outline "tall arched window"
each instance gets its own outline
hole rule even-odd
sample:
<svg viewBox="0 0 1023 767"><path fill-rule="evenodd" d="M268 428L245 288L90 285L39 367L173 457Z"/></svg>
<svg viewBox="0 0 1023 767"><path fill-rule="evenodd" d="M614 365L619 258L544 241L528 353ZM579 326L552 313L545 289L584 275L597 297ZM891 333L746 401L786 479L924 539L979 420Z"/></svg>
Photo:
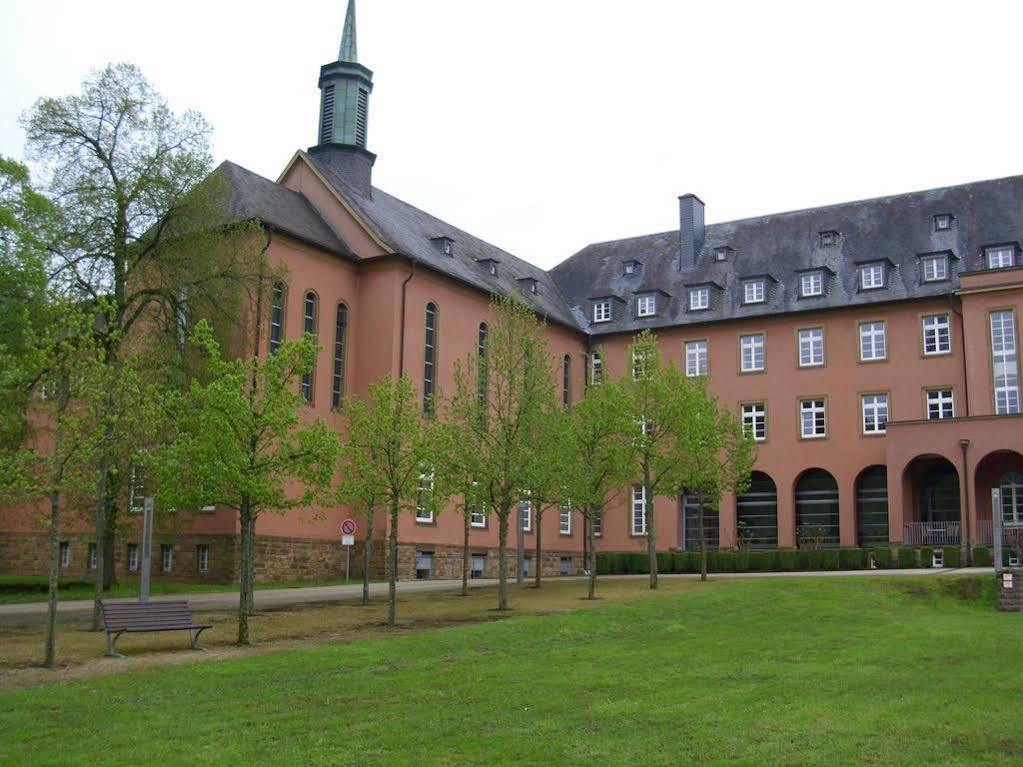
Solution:
<svg viewBox="0 0 1023 767"><path fill-rule="evenodd" d="M563 390L562 395L563 403L563 407L568 408L571 403L571 357L567 353L563 358Z"/></svg>
<svg viewBox="0 0 1023 767"><path fill-rule="evenodd" d="M310 291L305 294L304 305L303 333L316 337L318 320L318 298L315 292ZM315 372L315 368L302 375L300 390L302 395L307 402L313 402L313 385Z"/></svg>
<svg viewBox="0 0 1023 767"><path fill-rule="evenodd" d="M336 312L332 388L332 407L336 409L341 407L344 391L345 358L346 350L346 336L348 320L348 307L343 303L338 303Z"/></svg>
<svg viewBox="0 0 1023 767"><path fill-rule="evenodd" d="M487 355L488 327L486 322L480 322L478 330L478 341L477 345L478 361L477 376L478 374L478 395L481 406L486 404L488 397L488 378Z"/></svg>
<svg viewBox="0 0 1023 767"><path fill-rule="evenodd" d="M284 282L276 282L273 287L270 315L270 322L268 348L270 354L276 353L283 339L283 329L287 291Z"/></svg>
<svg viewBox="0 0 1023 767"><path fill-rule="evenodd" d="M424 363L423 393L424 413L431 415L434 411L434 405L436 362L436 353L438 312L435 304L431 302L426 305L425 320Z"/></svg>

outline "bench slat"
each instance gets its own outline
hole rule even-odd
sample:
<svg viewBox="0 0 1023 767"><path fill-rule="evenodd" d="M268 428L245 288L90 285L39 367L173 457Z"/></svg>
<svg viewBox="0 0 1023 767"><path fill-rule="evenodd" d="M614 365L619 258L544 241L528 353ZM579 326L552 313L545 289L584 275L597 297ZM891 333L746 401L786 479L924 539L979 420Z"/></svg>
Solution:
<svg viewBox="0 0 1023 767"><path fill-rule="evenodd" d="M107 630L130 633L204 629L213 627L208 624L195 624L186 600L169 600L165 601L144 603L132 602L113 602L101 604L104 621Z"/></svg>

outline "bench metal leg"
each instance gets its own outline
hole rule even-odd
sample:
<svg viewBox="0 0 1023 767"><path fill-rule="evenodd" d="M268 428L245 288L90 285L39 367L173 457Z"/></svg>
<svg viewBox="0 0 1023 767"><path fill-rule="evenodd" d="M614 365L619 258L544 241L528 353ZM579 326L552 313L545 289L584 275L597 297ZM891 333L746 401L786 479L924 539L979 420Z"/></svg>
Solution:
<svg viewBox="0 0 1023 767"><path fill-rule="evenodd" d="M191 649L196 650L200 650L204 651L207 649L198 645L197 642L200 635L206 628L201 628L197 630L189 630L189 633Z"/></svg>
<svg viewBox="0 0 1023 767"><path fill-rule="evenodd" d="M121 631L115 632L107 631L106 634L107 649L106 656L111 657L124 658L125 656L115 651L115 643L122 633Z"/></svg>

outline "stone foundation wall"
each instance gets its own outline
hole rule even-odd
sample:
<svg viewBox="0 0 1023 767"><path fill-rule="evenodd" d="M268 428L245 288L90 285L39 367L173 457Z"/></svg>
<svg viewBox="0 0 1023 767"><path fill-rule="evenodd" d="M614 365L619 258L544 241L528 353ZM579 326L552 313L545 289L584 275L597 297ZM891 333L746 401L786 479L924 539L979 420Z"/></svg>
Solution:
<svg viewBox="0 0 1023 767"><path fill-rule="evenodd" d="M1023 612L1023 568L1006 568L997 576L998 600L998 609L1002 611ZM1011 580L1011 586L1008 585L1008 580Z"/></svg>
<svg viewBox="0 0 1023 767"><path fill-rule="evenodd" d="M463 567L463 550L461 546L426 544L399 544L398 555L398 580L417 579L416 564L418 553L430 553L430 579L461 579ZM542 573L544 577L561 575L561 557L571 558L568 566L570 575L581 574L583 567L582 555L578 552L554 552L544 551L542 559ZM484 556L483 578L497 578L499 573L498 552L497 548L471 547L470 552L470 567L473 556ZM508 577L516 577L517 552L513 547L507 550L506 573ZM530 577L535 574L533 559L534 551L526 551L526 569Z"/></svg>

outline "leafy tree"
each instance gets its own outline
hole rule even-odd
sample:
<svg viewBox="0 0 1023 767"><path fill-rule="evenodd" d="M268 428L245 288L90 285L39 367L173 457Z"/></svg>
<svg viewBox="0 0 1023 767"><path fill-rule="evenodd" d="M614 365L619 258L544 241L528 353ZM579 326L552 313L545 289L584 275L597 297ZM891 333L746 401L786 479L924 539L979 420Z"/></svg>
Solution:
<svg viewBox="0 0 1023 767"><path fill-rule="evenodd" d="M553 384L544 335L544 325L531 308L516 298L500 297L492 301L493 320L488 331L485 365L481 372L475 354L455 364L455 393L446 406L446 420L460 435L457 445L459 463L476 484L476 497L498 519L499 559L498 610L508 610L507 567L507 542L510 516L530 484L530 473L535 462L546 460L545 446L536 440L542 421L542 411L546 403L554 400Z"/></svg>
<svg viewBox="0 0 1023 767"><path fill-rule="evenodd" d="M167 392L165 401L168 411L176 415L176 437L150 456L158 481L157 498L165 508L198 508L211 504L232 508L238 513L240 541L238 644L249 644L249 617L254 608L253 589L255 569L254 542L256 521L263 512L285 513L295 508L308 507L331 494L340 441L336 433L320 418L304 418L304 402L297 384L299 377L313 368L318 350L312 337L282 342L276 352L263 358L231 359L225 356L208 323L200 320L192 334L192 341L202 353L206 371L183 393Z"/></svg>
<svg viewBox="0 0 1023 767"><path fill-rule="evenodd" d="M343 478L338 489L338 498L341 503L350 505L356 515L360 516L365 520L366 528L363 549L363 584L361 605L369 605L369 586L375 517L380 505L379 501L383 496L383 488L374 481L375 477L370 467L374 465L371 449L362 449L349 442L342 446L340 454L340 471Z"/></svg>
<svg viewBox="0 0 1023 767"><path fill-rule="evenodd" d="M246 318L242 311L260 271L262 244L252 225L225 227L228 189L223 180L211 176L210 126L197 112L174 113L134 65L116 63L88 76L77 95L40 99L22 120L27 136L27 152L42 180L45 193L58 207L62 225L45 241L51 282L81 299L91 300L100 316L97 327L111 379L117 380L127 343L154 356L149 372L165 376L181 358L177 352L191 322L200 317L214 318L219 329ZM112 537L132 449L125 443L130 431L117 432L124 416L113 397L105 405L99 466L101 477L96 494L98 566L94 622L98 623L101 591L112 582Z"/></svg>
<svg viewBox="0 0 1023 767"><path fill-rule="evenodd" d="M529 466L524 488L526 497L531 505L534 525L535 565L534 586L540 589L542 582L542 522L545 511L570 501L565 480L566 451L568 446L567 435L569 417L568 412L561 404L552 400L546 400L540 407L537 429L533 444L542 445L542 455Z"/></svg>
<svg viewBox="0 0 1023 767"><path fill-rule="evenodd" d="M388 376L369 386L367 401L354 397L346 398L344 408L348 444L344 452L346 458L341 491L345 496L379 499L389 514L389 595L388 624L394 625L396 617L396 585L398 562L398 530L400 513L423 508L437 514L443 506L444 491L437 481L444 479L436 473L438 439L436 421L424 414L421 403L407 377L395 379Z"/></svg>
<svg viewBox="0 0 1023 767"><path fill-rule="evenodd" d="M561 463L562 481L573 506L583 516L589 561L585 564L588 571L588 598L594 599L597 573L595 525L602 520L603 510L611 500L632 478L633 456L632 431L634 427L628 399L618 382L610 381L588 387L582 400L574 404L566 432L565 460Z"/></svg>

